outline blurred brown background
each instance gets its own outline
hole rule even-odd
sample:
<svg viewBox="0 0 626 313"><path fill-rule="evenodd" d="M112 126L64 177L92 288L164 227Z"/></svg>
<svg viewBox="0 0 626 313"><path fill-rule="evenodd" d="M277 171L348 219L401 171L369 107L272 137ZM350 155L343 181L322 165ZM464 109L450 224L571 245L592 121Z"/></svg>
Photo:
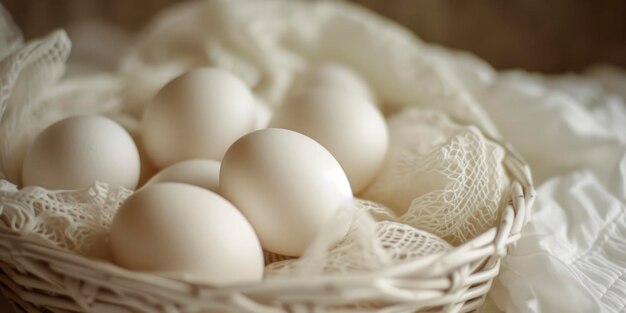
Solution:
<svg viewBox="0 0 626 313"><path fill-rule="evenodd" d="M407 26L425 41L472 52L500 69L522 68L534 71L551 72L575 71L593 63L603 62L616 64L626 67L626 0L511 0L507 1L491 0L425 0L403 1L353 0ZM46 33L52 29L66 26L78 21L96 19L112 23L124 29L137 30L159 10L179 0L59 0L55 1L39 0L0 0L12 15L27 37L32 38Z"/></svg>

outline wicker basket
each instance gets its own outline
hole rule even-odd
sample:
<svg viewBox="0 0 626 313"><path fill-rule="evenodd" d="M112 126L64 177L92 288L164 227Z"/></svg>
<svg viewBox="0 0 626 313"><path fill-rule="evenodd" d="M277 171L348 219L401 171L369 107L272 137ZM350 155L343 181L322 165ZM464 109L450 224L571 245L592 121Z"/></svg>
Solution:
<svg viewBox="0 0 626 313"><path fill-rule="evenodd" d="M476 310L481 306L494 278L498 274L501 259L520 236L521 229L529 220L535 194L529 168L510 146L505 145L507 153L503 163L512 181L510 195L499 225L448 252L414 259L378 272L338 276L321 276L314 279L290 278L273 279L256 284L222 288L192 284L122 269L112 264L94 260L28 240L14 233L0 232L0 262L2 291L18 311L33 312L222 312L342 312L467 312ZM362 305L371 302L385 304L380 307Z"/></svg>

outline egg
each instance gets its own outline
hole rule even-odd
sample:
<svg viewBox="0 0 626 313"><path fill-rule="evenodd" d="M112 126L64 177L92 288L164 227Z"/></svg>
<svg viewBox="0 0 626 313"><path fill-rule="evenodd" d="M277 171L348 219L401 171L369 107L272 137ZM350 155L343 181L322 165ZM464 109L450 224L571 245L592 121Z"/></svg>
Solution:
<svg viewBox="0 0 626 313"><path fill-rule="evenodd" d="M190 159L211 159L220 161L227 148L238 138L252 130L255 120L255 103L251 91L243 81L227 71L215 68L198 68L185 73L165 85L157 94L152 102L146 107L142 121L142 136L144 145L149 156L157 167L163 168L178 162Z"/></svg>
<svg viewBox="0 0 626 313"><path fill-rule="evenodd" d="M250 133L236 141L225 154L220 171L220 193L235 204L243 213L253 226L266 250L283 255L300 256L323 228L333 221L344 205L352 201L352 194L348 179L336 159L321 145L307 136L289 130L268 128ZM338 220L337 224L329 237L338 241L346 234L349 225Z"/></svg>
<svg viewBox="0 0 626 313"><path fill-rule="evenodd" d="M29 186L38 186L50 189L79 189L87 187L98 181L107 183L114 188L119 186L131 189L136 188L140 174L140 157L136 146L132 138L126 130L114 121L104 117L87 115L66 118L51 125L38 135L25 157L22 176L24 185Z"/></svg>
<svg viewBox="0 0 626 313"><path fill-rule="evenodd" d="M378 173L384 161L388 146L388 131L384 117L375 106L362 98L330 89L312 89L290 98L279 108L275 112L269 127L289 129L307 135L321 144L337 159L348 176L350 183L355 194L365 189Z"/></svg>
<svg viewBox="0 0 626 313"><path fill-rule="evenodd" d="M291 94L298 94L309 89L316 88L326 88L346 93L351 95L360 97L373 103L375 98L367 83L356 73L348 67L337 63L326 63L321 65L313 67L301 75L296 81L291 89Z"/></svg>
<svg viewBox="0 0 626 313"><path fill-rule="evenodd" d="M259 282L262 278L264 265L262 248L252 227L241 213L229 202L217 194L199 187L180 183L155 183L144 188L130 196L123 204L115 216L111 227L110 241L113 258L116 263L125 268L193 282L198 282L221 286L234 284Z"/></svg>
<svg viewBox="0 0 626 313"><path fill-rule="evenodd" d="M174 164L162 170L155 175L147 182L145 186L160 182L176 182L189 184L204 188L215 192L219 192L219 180L220 162L213 160L195 159L197 160L188 160Z"/></svg>

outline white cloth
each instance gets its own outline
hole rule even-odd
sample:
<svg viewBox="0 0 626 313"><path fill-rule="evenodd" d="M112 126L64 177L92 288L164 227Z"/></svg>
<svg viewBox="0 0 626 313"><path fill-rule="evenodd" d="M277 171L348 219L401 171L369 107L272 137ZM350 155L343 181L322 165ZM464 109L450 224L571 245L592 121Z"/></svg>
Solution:
<svg viewBox="0 0 626 313"><path fill-rule="evenodd" d="M611 68L596 68L581 76L569 75L549 78L514 72L500 75L497 81L479 92L478 97L493 119L501 132L528 160L535 175L538 197L534 209L533 221L523 231L523 236L502 264L501 272L494 284L490 296L500 309L511 312L626 312L626 88L626 72Z"/></svg>

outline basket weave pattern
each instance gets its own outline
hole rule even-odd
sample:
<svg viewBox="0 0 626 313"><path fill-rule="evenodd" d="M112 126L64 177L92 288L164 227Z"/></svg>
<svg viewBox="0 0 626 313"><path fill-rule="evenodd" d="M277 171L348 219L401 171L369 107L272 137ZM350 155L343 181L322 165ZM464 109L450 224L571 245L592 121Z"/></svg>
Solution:
<svg viewBox="0 0 626 313"><path fill-rule="evenodd" d="M510 199L503 211L499 225L447 252L420 257L378 272L309 278L287 277L267 280L258 284L218 288L188 283L125 270L106 262L94 260L29 240L0 226L0 280L4 295L12 301L18 311L37 312L44 310L55 312L178 312L234 311L239 312L362 312L366 311L397 312L470 312L479 308L491 286L493 278L498 274L501 259L520 236L521 229L529 220L535 195L528 166L508 146L504 164L511 179Z"/></svg>

